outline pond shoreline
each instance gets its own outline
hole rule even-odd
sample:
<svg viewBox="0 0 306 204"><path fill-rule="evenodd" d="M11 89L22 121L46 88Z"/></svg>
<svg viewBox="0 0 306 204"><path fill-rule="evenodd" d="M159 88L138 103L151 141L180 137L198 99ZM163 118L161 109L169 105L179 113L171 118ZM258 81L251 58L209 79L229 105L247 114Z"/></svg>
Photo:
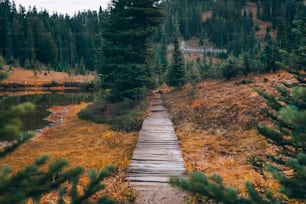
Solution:
<svg viewBox="0 0 306 204"><path fill-rule="evenodd" d="M65 116L69 111L71 109L80 105L75 104L73 105L69 104L71 105L58 106L54 106L48 109L49 113L50 112L49 116L45 119L50 123L46 126L41 128L36 129L32 131L34 135L33 136L31 139L31 140L35 140L39 138L39 137L43 137L51 128L54 128L61 125L64 121ZM3 148L13 143L11 142L5 141L1 141L3 142L0 142L0 148Z"/></svg>
<svg viewBox="0 0 306 204"><path fill-rule="evenodd" d="M94 83L95 76L93 72L89 72L85 75L73 74L69 74L65 72L61 72L41 69L42 70L31 70L20 67L12 67L6 66L1 70L6 71L8 75L7 79L3 80L0 84L0 92L7 91L26 91L35 90L33 91L42 90L48 91L53 90L92 90L94 87L95 81Z"/></svg>
<svg viewBox="0 0 306 204"><path fill-rule="evenodd" d="M48 110L50 113L50 114L46 119L49 123L47 126L37 129L34 131L35 133L33 138L31 139L34 140L45 135L47 131L51 128L54 128L63 124L65 116L69 111L70 109L80 105L73 105L69 104L71 105L58 106L54 106L48 109Z"/></svg>
<svg viewBox="0 0 306 204"><path fill-rule="evenodd" d="M0 83L0 95L4 92L12 92L31 91L85 91L83 90L90 91L94 91L94 87L92 83L70 83L65 85L51 86L48 84L40 86L36 86L28 84L19 84L15 83L11 84L4 83Z"/></svg>

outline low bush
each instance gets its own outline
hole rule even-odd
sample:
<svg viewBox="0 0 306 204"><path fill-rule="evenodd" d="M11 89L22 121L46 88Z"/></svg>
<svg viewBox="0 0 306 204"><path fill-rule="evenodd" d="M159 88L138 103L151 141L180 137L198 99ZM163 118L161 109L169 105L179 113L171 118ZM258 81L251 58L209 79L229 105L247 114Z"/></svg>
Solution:
<svg viewBox="0 0 306 204"><path fill-rule="evenodd" d="M244 79L240 80L234 83L237 85L244 85L253 83L255 82L251 79Z"/></svg>
<svg viewBox="0 0 306 204"><path fill-rule="evenodd" d="M89 105L84 109L77 114L80 119L92 121L98 123L106 123L110 125L112 130L128 132L140 130L142 125L142 120L143 122L145 112L146 104L145 102L130 100L131 99L126 99L122 101L112 104L102 101Z"/></svg>
<svg viewBox="0 0 306 204"><path fill-rule="evenodd" d="M111 119L109 122L110 125L112 130L121 131L127 131L127 132L139 130L141 129L143 118L143 113L142 111L134 110L126 114L120 115Z"/></svg>

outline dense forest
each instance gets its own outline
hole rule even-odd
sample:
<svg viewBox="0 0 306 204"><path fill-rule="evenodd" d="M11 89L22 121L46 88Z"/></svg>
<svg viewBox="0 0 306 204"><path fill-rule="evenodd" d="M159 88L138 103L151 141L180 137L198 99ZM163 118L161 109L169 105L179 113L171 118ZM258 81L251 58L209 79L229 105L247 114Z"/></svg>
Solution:
<svg viewBox="0 0 306 204"><path fill-rule="evenodd" d="M99 53L102 47L102 32L104 28L104 22L109 16L109 9L104 10L100 7L99 12L92 11L80 12L72 16L57 14L50 15L47 11L38 11L35 7L27 9L21 6L17 8L13 1L1 0L0 7L0 52L9 64L19 64L27 68L37 68L39 63L59 71L75 68L82 73L86 70L95 70L100 59ZM255 33L259 28L254 22L254 17L246 1L215 1L207 0L203 1L197 0L190 1L184 0L166 0L161 3L165 18L154 38L154 42L170 44L174 32L173 25L177 20L179 27L179 32L185 41L195 36L200 39L200 44L204 46L208 43L212 43L217 47L226 49L235 56L247 52L258 53L260 48ZM297 41L296 36L291 30L294 26L292 22L296 19L305 18L305 9L302 1L281 1L277 0L267 1L249 1L257 4L256 18L263 21L272 22L272 29L276 30L278 46L286 50L293 50Z"/></svg>
<svg viewBox="0 0 306 204"><path fill-rule="evenodd" d="M14 3L7 0L2 0L0 6L0 52L10 64L19 64L27 68L38 68L38 62L60 71L68 70L66 68L77 68L81 71L84 71L85 67L89 70L94 70L95 58L97 52L101 47L101 40L99 36L101 29L101 23L106 14L100 7L99 13L93 11L81 12L72 17L67 15L57 14L50 15L47 11L39 11L34 7L27 10L21 6L17 9Z"/></svg>
<svg viewBox="0 0 306 204"><path fill-rule="evenodd" d="M227 49L236 55L249 50L256 48L258 45L255 38L255 31L259 29L254 23L254 16L247 2L252 2L256 3L257 7L256 17L263 21L272 22L272 28L277 30L278 36L278 41L284 41L281 46L283 48L293 48L292 42L293 43L291 30L293 26L292 22L295 19L305 18L305 9L302 1L282 1L278 0L266 1L212 1L208 0L204 1L168 0L164 2L164 7L167 14L166 19L164 24L166 33L171 34L171 24L173 24L175 18L177 18L180 26L180 32L185 40L186 40L193 36L199 37L201 40L207 39L218 47ZM205 17L208 13L209 17Z"/></svg>

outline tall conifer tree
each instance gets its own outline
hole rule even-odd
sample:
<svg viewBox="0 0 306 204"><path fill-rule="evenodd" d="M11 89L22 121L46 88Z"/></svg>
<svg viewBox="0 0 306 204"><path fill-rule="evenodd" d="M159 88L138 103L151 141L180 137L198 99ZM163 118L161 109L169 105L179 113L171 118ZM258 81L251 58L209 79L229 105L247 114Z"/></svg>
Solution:
<svg viewBox="0 0 306 204"><path fill-rule="evenodd" d="M180 88L184 85L186 81L185 77L186 73L184 64L184 60L183 55L180 49L179 38L179 33L178 24L176 21L174 28L173 42L174 48L172 58L172 63L170 66L170 67L167 79L167 84L175 87Z"/></svg>
<svg viewBox="0 0 306 204"><path fill-rule="evenodd" d="M153 76L154 71L152 70L153 66L152 57L153 53L152 49L151 38L156 28L162 20L162 14L157 0L148 0L144 1L138 0L113 0L109 18L107 20L104 26L104 30L102 35L103 39L103 45L102 64L99 70L101 77L103 87L111 90L111 100L120 100L124 98L130 98L134 99L140 97L146 94L146 90L154 85Z"/></svg>

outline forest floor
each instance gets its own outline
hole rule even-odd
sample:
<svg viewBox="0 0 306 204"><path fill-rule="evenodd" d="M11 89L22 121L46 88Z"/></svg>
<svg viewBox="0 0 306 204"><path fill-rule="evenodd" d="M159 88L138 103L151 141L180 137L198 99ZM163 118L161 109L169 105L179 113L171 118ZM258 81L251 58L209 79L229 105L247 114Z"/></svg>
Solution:
<svg viewBox="0 0 306 204"><path fill-rule="evenodd" d="M282 81L290 83L295 81L293 76L284 71L280 71L276 73L272 73L256 75L251 74L247 77L239 77L235 79L227 81L223 80L209 80L198 83L196 87L195 94L192 95L192 87L188 85L181 90L173 90L166 87L162 89L165 102L173 119L177 136L178 136L183 154L186 169L188 173L197 170L203 172L207 175L218 174L223 177L223 183L227 186L231 186L238 189L239 193L246 195L245 181L248 180L252 182L257 190L261 191L268 187L276 194L279 186L268 174L265 179L257 172L252 167L248 159L253 156L258 156L271 153L274 154L278 148L270 144L260 135L257 132L254 126L254 121L263 124L270 125L268 119L261 110L261 107L266 107L264 100L256 93L255 88L276 94L275 86L281 86Z"/></svg>

